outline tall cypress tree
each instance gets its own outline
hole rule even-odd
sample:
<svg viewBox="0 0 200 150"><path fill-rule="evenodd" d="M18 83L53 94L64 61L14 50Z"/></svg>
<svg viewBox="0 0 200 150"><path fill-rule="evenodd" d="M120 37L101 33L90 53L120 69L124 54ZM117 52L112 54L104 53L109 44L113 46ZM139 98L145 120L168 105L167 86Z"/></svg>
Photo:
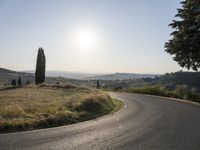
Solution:
<svg viewBox="0 0 200 150"><path fill-rule="evenodd" d="M173 56L173 59L178 62L178 63L181 67L185 67L188 69L192 69L197 71L200 66L200 0L185 0L181 2L183 8L177 9L178 13L177 13L176 17L180 18L177 20L173 20L173 22L168 26L171 26L174 30L175 28L174 32L171 33L172 39L168 41L165 45L166 51Z"/></svg>
<svg viewBox="0 0 200 150"><path fill-rule="evenodd" d="M21 77L22 76L19 76L18 81L18 87L21 87L22 86Z"/></svg>
<svg viewBox="0 0 200 150"><path fill-rule="evenodd" d="M35 77L35 82L36 84L40 84L44 82L45 80L45 74L46 60L44 52L44 50L40 47L38 51L37 60L36 66Z"/></svg>
<svg viewBox="0 0 200 150"><path fill-rule="evenodd" d="M97 87L96 85L97 89L100 89L100 84L98 79L97 81Z"/></svg>

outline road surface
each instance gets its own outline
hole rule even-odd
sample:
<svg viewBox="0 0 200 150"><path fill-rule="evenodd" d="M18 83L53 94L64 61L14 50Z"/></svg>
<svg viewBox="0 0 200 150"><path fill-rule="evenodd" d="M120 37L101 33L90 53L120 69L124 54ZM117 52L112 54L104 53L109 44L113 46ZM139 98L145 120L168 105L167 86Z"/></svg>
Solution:
<svg viewBox="0 0 200 150"><path fill-rule="evenodd" d="M33 131L5 134L0 134L0 150L13 149L11 150L17 149L21 150L26 149L41 149L48 150L46 149L67 150L107 150L105 149L122 150L126 149L135 150L200 150L200 106L178 102L157 97L134 94L120 93L110 93L110 95L123 101L126 105L124 109L112 115L110 115L94 120L72 125Z"/></svg>

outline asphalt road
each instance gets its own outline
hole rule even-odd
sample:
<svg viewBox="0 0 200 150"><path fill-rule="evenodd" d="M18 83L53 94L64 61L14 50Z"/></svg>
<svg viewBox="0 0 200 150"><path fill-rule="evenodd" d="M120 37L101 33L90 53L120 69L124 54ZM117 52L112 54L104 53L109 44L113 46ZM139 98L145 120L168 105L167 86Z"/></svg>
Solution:
<svg viewBox="0 0 200 150"><path fill-rule="evenodd" d="M26 149L39 149L74 150L78 149L83 150L96 150L103 149L101 150L111 149L115 150L119 149L142 150L200 150L200 106L165 99L157 97L145 96L146 95L111 93L109 94L123 101L126 105L124 109L112 115L107 116L94 120L72 125L54 128L9 134L0 134L0 150L9 149L17 149L21 150Z"/></svg>

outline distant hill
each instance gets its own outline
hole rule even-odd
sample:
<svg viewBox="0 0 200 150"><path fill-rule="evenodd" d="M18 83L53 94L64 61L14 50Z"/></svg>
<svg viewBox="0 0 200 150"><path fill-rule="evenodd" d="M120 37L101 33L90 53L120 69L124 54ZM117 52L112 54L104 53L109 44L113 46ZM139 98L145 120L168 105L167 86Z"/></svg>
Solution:
<svg viewBox="0 0 200 150"><path fill-rule="evenodd" d="M161 75L153 74L143 74L127 73L113 73L115 74L110 74L97 76L91 77L87 79L98 80L123 80L134 79L149 78L154 78L155 76L159 76Z"/></svg>
<svg viewBox="0 0 200 150"><path fill-rule="evenodd" d="M0 84L5 84L9 83L14 79L18 79L19 77L20 76L21 76L23 81L21 82L26 82L28 80L31 82L35 81L34 80L34 74L30 73L20 72L10 70L2 68L0 68Z"/></svg>
<svg viewBox="0 0 200 150"><path fill-rule="evenodd" d="M109 87L119 87L117 86L126 87L140 87L144 85L163 85L171 89L172 87L173 89L178 85L186 85L189 87L193 87L199 90L200 92L200 72L183 72L181 71L173 73L166 73L165 75L147 74L122 73L118 73L103 75L90 74L78 73L59 71L47 71L46 74L46 82L49 83L55 83L59 82L63 83L67 83L79 86L79 85L84 86L90 86L95 87L97 82L93 80L103 80L100 82L102 86ZM34 73L33 71L23 72L19 72L7 69L1 68L0 69L0 84L10 84L13 79L18 79L19 76L23 77L22 78L22 82L24 85L28 79L30 83L34 83L35 77L34 78Z"/></svg>
<svg viewBox="0 0 200 150"><path fill-rule="evenodd" d="M62 77L70 79L81 79L81 80L92 77L98 75L96 74L81 73L75 72L60 71L47 71L46 74L46 76L51 77Z"/></svg>
<svg viewBox="0 0 200 150"><path fill-rule="evenodd" d="M153 74L142 74L126 73L122 73L106 74L93 74L81 73L75 72L59 71L46 71L46 76L51 77L62 77L70 79L74 79L87 80L122 80L133 79L150 78L154 78L155 76L159 76L161 75ZM34 71L26 71L24 72L34 73Z"/></svg>
<svg viewBox="0 0 200 150"><path fill-rule="evenodd" d="M19 72L21 71L15 71L3 68L0 68L0 84L8 84L14 79L18 79L20 75L22 78L22 82L24 83L28 80L32 83L34 82L35 78L35 76L34 71L25 71ZM59 77L71 79L85 80L84 79L98 75L100 74L93 74L75 73L71 72L57 71L46 71L46 82L49 83L56 82L62 80L62 81L65 79L60 79ZM58 80L59 79L61 80Z"/></svg>
<svg viewBox="0 0 200 150"><path fill-rule="evenodd" d="M200 72L184 72L180 71L178 72L172 73L168 73L162 76L161 76L154 81L155 84L170 85L174 86L177 85L186 85L190 87L194 87L198 89L200 89Z"/></svg>
<svg viewBox="0 0 200 150"><path fill-rule="evenodd" d="M81 73L77 72L61 71L46 71L46 76L51 77L61 77L71 79L79 79L81 80L92 77L99 75L101 74L97 74ZM34 71L24 71L30 73L34 73Z"/></svg>
<svg viewBox="0 0 200 150"><path fill-rule="evenodd" d="M22 78L22 84L25 84L28 79L30 83L34 83L35 81L35 76L34 71L25 71L21 72L19 71L15 71L3 68L0 68L0 84L10 84L13 79L19 80L18 79L20 75ZM46 74L46 77L45 82L50 83L55 83L61 81L65 81L65 79L63 78L57 78L60 77L55 75L55 78L52 74L52 76L47 76L50 74Z"/></svg>
<svg viewBox="0 0 200 150"><path fill-rule="evenodd" d="M151 78L155 78L153 77L158 76L160 75L150 74L142 74L124 73L119 73L102 75L98 74L91 74L79 73L60 71L46 71L46 81L51 83L51 82L55 81L56 78L61 77L70 79L87 80L127 80L132 79ZM28 79L31 83L34 82L34 71L26 71L20 72L7 69L3 68L0 68L0 84L4 84L9 83L14 79L18 79L19 75L20 77L21 75L23 82L26 82Z"/></svg>

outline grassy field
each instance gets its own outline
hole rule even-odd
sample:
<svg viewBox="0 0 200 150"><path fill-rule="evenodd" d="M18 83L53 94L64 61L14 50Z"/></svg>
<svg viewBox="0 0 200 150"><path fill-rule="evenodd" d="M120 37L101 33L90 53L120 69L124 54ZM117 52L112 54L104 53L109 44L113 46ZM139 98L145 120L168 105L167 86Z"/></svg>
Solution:
<svg viewBox="0 0 200 150"><path fill-rule="evenodd" d="M81 88L70 86L61 87L55 86L46 86L48 85L38 86L31 85L26 87L20 88L0 88L0 132L9 132L25 130L30 130L38 128L43 128L69 124L75 123L91 119L113 112L121 108L123 104L117 100L111 99L111 97L104 93L100 91L93 89Z"/></svg>

